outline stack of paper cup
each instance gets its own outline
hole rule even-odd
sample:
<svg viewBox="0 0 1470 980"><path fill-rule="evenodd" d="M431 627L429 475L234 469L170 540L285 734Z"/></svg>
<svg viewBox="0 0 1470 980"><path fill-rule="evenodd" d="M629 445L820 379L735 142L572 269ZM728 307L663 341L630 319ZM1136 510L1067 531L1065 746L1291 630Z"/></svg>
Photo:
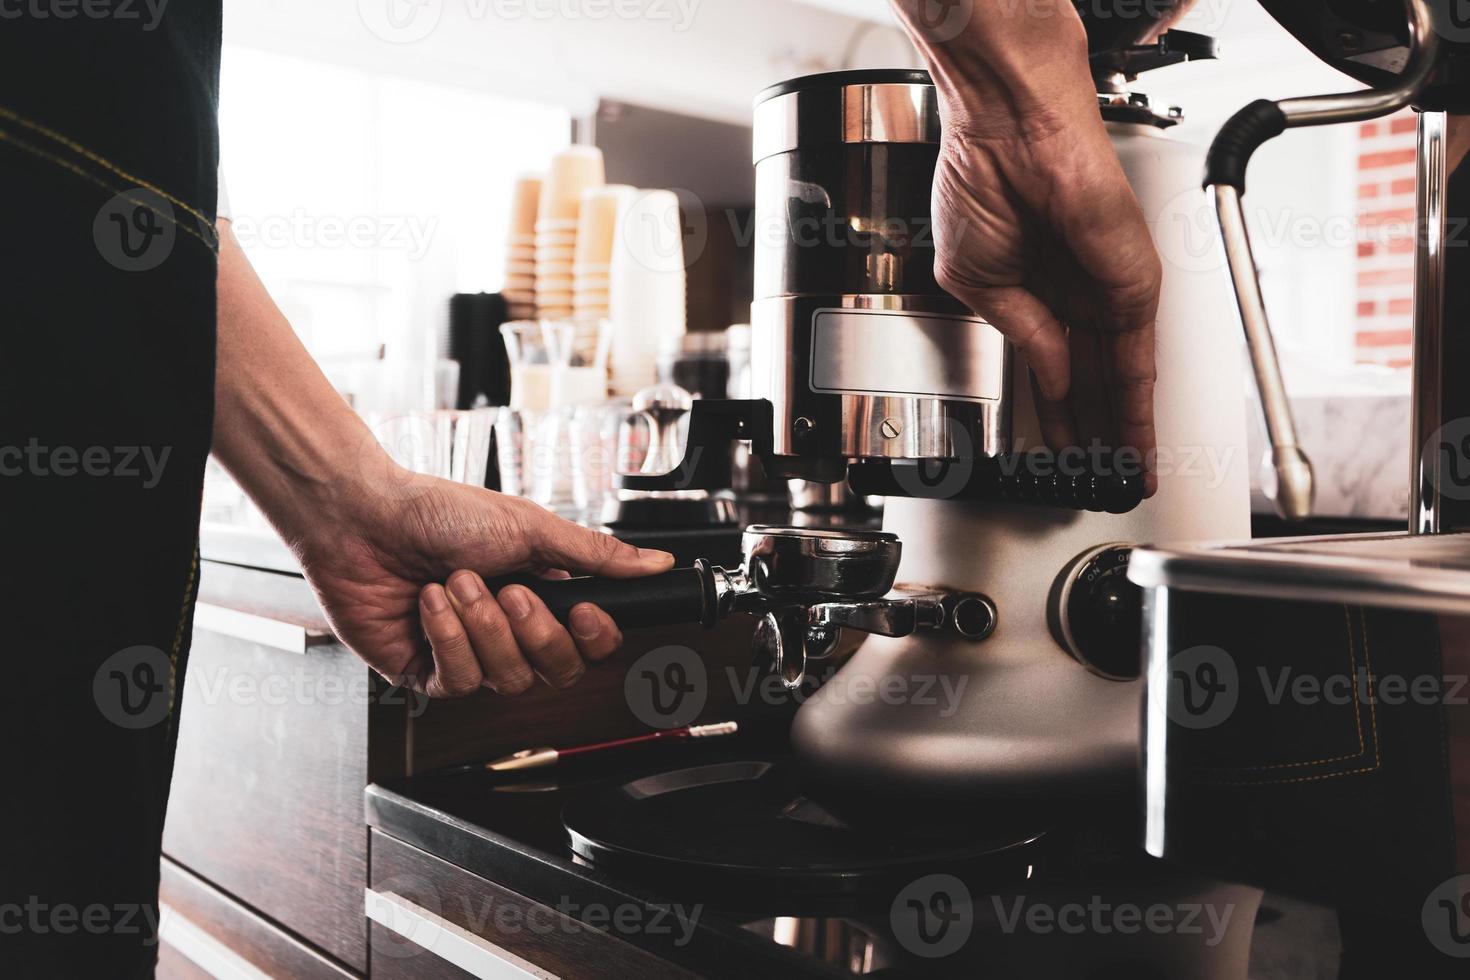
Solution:
<svg viewBox="0 0 1470 980"><path fill-rule="evenodd" d="M535 267L536 271L535 298L537 315L544 318L560 319L572 316L573 286L572 270L576 231L576 219L546 219L539 222L536 237Z"/></svg>
<svg viewBox="0 0 1470 980"><path fill-rule="evenodd" d="M611 258L619 220L622 210L635 194L635 189L626 185L608 185L585 190L581 203L573 267L573 311L577 319L601 319L609 316L609 279Z"/></svg>
<svg viewBox="0 0 1470 980"><path fill-rule="evenodd" d="M610 358L614 394L628 396L657 382L657 363L662 338L686 333L686 271L683 244L683 225L676 194L663 190L650 190L634 193L622 208L610 258L608 318L612 326Z"/></svg>
<svg viewBox="0 0 1470 980"><path fill-rule="evenodd" d="M604 184L604 164L601 151L594 147L574 146L556 155L541 189L535 232L535 299L538 316L549 318L563 318L573 314L573 268L581 201L585 190Z"/></svg>
<svg viewBox="0 0 1470 980"><path fill-rule="evenodd" d="M525 319L535 315L535 231L543 182L542 175L529 174L519 177L515 185L507 249L506 275L502 293L508 305L511 319Z"/></svg>

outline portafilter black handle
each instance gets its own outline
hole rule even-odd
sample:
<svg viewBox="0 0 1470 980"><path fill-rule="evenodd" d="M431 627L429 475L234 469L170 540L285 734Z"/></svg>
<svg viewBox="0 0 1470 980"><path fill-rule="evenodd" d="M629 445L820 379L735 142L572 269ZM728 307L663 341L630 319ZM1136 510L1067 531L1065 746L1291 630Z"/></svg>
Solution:
<svg viewBox="0 0 1470 980"><path fill-rule="evenodd" d="M701 558L695 565L645 577L617 579L587 576L565 579L544 579L527 576L516 576L487 579L487 584L494 595L510 584L522 585L538 596L558 621L567 624L572 607L585 602L599 606L622 629L695 623L711 627L718 617L718 596L712 567Z"/></svg>

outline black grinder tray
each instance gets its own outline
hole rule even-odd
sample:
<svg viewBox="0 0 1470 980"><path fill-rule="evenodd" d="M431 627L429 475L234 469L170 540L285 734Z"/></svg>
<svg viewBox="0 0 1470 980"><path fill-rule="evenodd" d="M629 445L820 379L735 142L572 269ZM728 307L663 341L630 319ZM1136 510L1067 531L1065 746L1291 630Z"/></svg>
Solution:
<svg viewBox="0 0 1470 980"><path fill-rule="evenodd" d="M1025 882L1046 827L1037 817L1006 806L1004 815L967 815L959 827L954 820L934 820L926 807L914 806L896 824L891 817L876 818L858 803L844 802L839 811L808 796L794 764L745 759L676 770L597 789L566 804L562 816L574 857L598 870L655 889L674 899L701 902L729 911L759 910L764 915L832 915L884 911L898 890L922 875L940 872L985 881L988 886Z"/></svg>

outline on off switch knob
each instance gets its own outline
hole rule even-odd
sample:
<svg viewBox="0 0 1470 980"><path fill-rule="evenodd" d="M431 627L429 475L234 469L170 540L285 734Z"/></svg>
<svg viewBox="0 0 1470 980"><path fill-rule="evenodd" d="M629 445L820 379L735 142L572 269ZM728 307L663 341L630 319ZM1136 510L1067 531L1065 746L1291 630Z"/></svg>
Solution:
<svg viewBox="0 0 1470 980"><path fill-rule="evenodd" d="M1113 543L1088 551L1069 564L1058 579L1053 592L1049 618L1055 637L1067 652L1092 671L1110 679L1131 680L1140 676L1142 659L1142 590L1126 578L1132 547Z"/></svg>

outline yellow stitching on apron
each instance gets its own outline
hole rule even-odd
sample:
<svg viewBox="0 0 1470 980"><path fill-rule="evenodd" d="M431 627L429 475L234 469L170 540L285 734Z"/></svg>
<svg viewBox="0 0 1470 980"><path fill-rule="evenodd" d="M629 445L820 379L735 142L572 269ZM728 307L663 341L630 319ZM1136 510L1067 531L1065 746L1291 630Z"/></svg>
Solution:
<svg viewBox="0 0 1470 980"><path fill-rule="evenodd" d="M0 105L0 118L9 119L31 130L47 137L78 153L137 186L151 190L178 207L193 215L205 224L210 224L209 219L202 213L158 187L125 171L97 153L57 132L6 107Z"/></svg>
<svg viewBox="0 0 1470 980"><path fill-rule="evenodd" d="M200 558L198 544L196 540L188 578L170 655L170 683L168 717L173 718L174 714L178 672L178 660L183 641L185 627L189 617Z"/></svg>
<svg viewBox="0 0 1470 980"><path fill-rule="evenodd" d="M1296 784L1339 778L1349 775L1369 773L1378 771L1379 765L1375 765L1339 772L1284 779L1262 780L1226 781L1216 780L1200 781L1199 785L1216 786L1262 786Z"/></svg>
<svg viewBox="0 0 1470 980"><path fill-rule="evenodd" d="M1231 767L1238 771L1267 771L1275 769L1300 768L1357 758L1363 755L1366 751L1361 722L1361 707L1354 697L1354 717L1358 735L1358 752L1316 760L1243 767ZM1354 653L1353 630L1351 608L1346 603L1343 607L1346 621L1346 633L1350 663L1350 676L1356 681L1356 661ZM1366 625L1363 634L1366 658ZM1369 669L1370 699L1371 697L1371 664ZM1375 727L1375 748L1376 746L1376 725Z"/></svg>
<svg viewBox="0 0 1470 980"><path fill-rule="evenodd" d="M136 206L144 207L159 217L197 239L213 252L218 251L218 239L211 241L190 226L179 221L173 216L162 212L152 204L129 195L126 189L118 187L83 169L78 165L16 137L0 128L0 142L6 142L41 159L54 164L106 190L112 191ZM217 230L206 221L205 225L217 236Z"/></svg>
<svg viewBox="0 0 1470 980"><path fill-rule="evenodd" d="M214 242L206 239L201 232L160 211L149 202L133 197L125 190L74 163L0 129L0 142L7 142L24 151L58 166L106 190L112 191L134 205L144 207L204 244L212 251L218 250L218 232L206 215L154 184L124 170L99 154L53 130L10 109L0 106L0 118L9 119L66 147L140 188L149 190L198 219L202 227L208 227L215 236ZM173 718L176 699L179 655L182 649L184 629L188 621L199 564L199 550L196 540L170 655L169 701L168 716Z"/></svg>
<svg viewBox="0 0 1470 980"><path fill-rule="evenodd" d="M1349 646L1350 668L1355 689L1356 686L1356 662L1353 654L1351 606L1343 604ZM1366 622L1365 614L1360 610L1360 620L1362 624L1362 636L1370 698L1371 702L1371 663L1368 656ZM1358 735L1359 756L1366 750L1361 722L1361 706L1354 698L1354 717Z"/></svg>
<svg viewBox="0 0 1470 980"><path fill-rule="evenodd" d="M1366 615L1366 610L1360 607L1359 616L1362 632L1370 710L1370 723L1372 730L1375 755L1374 769L1381 767L1381 747L1378 737L1376 722L1376 700L1373 689L1373 673L1371 663Z"/></svg>
<svg viewBox="0 0 1470 980"><path fill-rule="evenodd" d="M1215 780L1201 780L1199 784L1214 786L1253 786L1276 785L1310 782L1378 771L1381 767L1381 747L1376 726L1376 702L1373 696L1371 657L1369 649L1366 612L1360 608L1359 613L1367 673L1371 726L1375 759L1373 765L1347 771L1284 779L1227 781ZM1349 641L1351 644L1351 607L1343 606L1348 614Z"/></svg>

